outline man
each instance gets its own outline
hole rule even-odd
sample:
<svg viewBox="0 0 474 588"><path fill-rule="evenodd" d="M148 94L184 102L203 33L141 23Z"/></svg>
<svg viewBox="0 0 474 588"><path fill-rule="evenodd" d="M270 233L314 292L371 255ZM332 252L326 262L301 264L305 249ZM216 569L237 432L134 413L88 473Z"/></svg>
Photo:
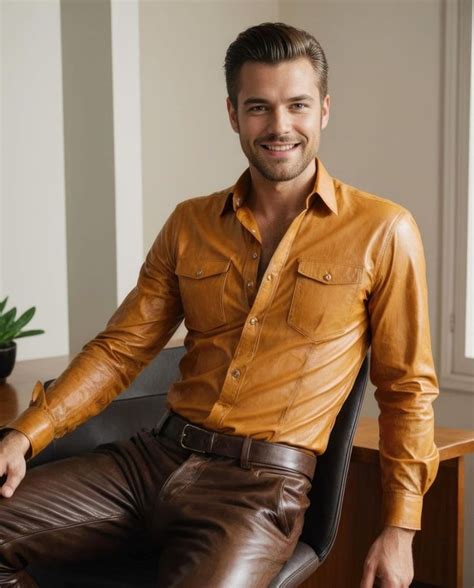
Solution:
<svg viewBox="0 0 474 588"><path fill-rule="evenodd" d="M327 64L322 48L310 34L282 24L268 23L244 31L228 49L225 62L229 117L250 166L231 189L181 203L165 224L147 256L135 288L112 317L105 330L87 345L45 395L40 382L34 389L31 407L9 426L0 447L0 472L7 475L0 504L0 581L6 586L31 586L22 568L30 561L68 561L125 550L138 538L160 549L157 586L252 588L266 587L292 553L301 531L316 454L323 453L335 418L351 387L370 344L372 348L372 376L380 409L380 450L383 481L383 530L370 549L362 575L361 588L371 587L379 576L382 588L407 587L413 577L411 541L420 524L423 495L436 475L439 458L433 439L432 402L438 393L430 346L423 250L413 217L402 207L332 179L316 156L322 131L328 124ZM152 431L139 433L129 442L99 447L94 453L30 470L24 481L25 455L35 455L55 437L61 436L104 408L169 340L184 316L188 332L180 379L168 392L169 418Z"/></svg>

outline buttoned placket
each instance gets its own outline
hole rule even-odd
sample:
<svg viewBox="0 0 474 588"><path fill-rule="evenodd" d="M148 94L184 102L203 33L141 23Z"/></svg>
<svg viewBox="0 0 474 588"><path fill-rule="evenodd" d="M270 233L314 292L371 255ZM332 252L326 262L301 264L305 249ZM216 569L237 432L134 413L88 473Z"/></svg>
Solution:
<svg viewBox="0 0 474 588"><path fill-rule="evenodd" d="M220 424L234 405L245 380L245 374L256 352L261 331L264 326L265 317L271 305L277 289L281 272L285 265L293 243L305 215L308 209L306 207L293 221L278 245L269 263L255 297L242 330L241 336L228 370L219 398L203 424L211 428ZM253 281L255 284L260 256L256 249L261 250L262 242L256 221L248 208L239 208L236 212L237 218L253 238L250 257L255 264Z"/></svg>

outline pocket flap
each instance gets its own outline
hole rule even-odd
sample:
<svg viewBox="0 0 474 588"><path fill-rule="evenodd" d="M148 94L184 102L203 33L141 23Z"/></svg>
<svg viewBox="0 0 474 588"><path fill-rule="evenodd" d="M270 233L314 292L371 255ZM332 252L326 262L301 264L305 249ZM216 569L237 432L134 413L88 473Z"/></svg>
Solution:
<svg viewBox="0 0 474 588"><path fill-rule="evenodd" d="M337 285L359 283L362 277L362 268L354 266L336 264L331 262L325 262L310 260L300 260L298 267L298 273L326 285Z"/></svg>
<svg viewBox="0 0 474 588"><path fill-rule="evenodd" d="M178 260L177 266L175 272L177 275L196 279L201 279L227 272L230 266L230 260L212 260L204 259L200 260L183 258Z"/></svg>

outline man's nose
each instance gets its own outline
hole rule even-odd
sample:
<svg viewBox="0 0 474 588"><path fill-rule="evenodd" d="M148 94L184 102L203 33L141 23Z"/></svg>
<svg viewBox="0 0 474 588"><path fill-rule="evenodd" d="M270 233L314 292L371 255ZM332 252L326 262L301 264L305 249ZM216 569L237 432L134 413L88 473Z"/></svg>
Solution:
<svg viewBox="0 0 474 588"><path fill-rule="evenodd" d="M268 132L272 134L279 135L283 135L291 130L291 124L290 113L284 108L278 108L274 109L268 123Z"/></svg>

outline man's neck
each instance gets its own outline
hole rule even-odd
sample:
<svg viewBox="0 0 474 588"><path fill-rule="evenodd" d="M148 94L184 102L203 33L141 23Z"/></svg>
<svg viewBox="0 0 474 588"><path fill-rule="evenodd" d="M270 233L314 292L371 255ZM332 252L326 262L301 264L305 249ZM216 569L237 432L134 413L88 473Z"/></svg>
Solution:
<svg viewBox="0 0 474 588"><path fill-rule="evenodd" d="M301 174L292 180L281 182L276 182L268 180L261 175L253 166L250 166L251 181L251 185L247 201L247 205L256 215L269 221L273 219L285 217L294 217L304 209L307 196L311 193L314 185L316 173L316 160L314 160Z"/></svg>

